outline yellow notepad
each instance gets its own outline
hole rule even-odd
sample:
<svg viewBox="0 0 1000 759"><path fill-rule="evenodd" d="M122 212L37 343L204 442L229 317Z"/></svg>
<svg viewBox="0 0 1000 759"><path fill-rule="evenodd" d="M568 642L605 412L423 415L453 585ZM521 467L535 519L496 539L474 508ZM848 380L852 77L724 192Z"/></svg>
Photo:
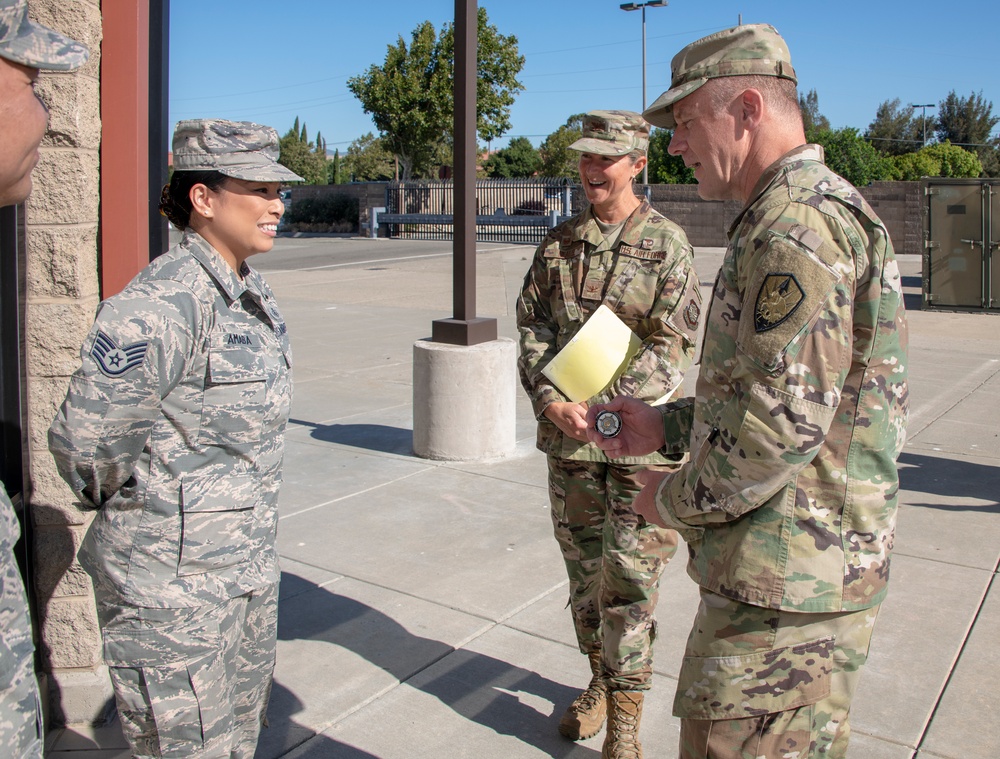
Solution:
<svg viewBox="0 0 1000 759"><path fill-rule="evenodd" d="M576 402L587 400L604 390L622 374L629 361L638 351L642 344L640 339L610 308L602 304L577 333L542 371L571 401Z"/></svg>

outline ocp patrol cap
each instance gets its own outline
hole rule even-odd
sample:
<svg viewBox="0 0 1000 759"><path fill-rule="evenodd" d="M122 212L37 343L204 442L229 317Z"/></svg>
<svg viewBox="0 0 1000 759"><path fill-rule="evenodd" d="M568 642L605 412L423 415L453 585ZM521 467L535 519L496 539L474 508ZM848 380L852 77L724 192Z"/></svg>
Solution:
<svg viewBox="0 0 1000 759"><path fill-rule="evenodd" d="M89 59L89 51L86 46L48 27L31 21L27 14L27 0L0 0L0 56L13 62L33 68L69 71L77 68Z"/></svg>
<svg viewBox="0 0 1000 759"><path fill-rule="evenodd" d="M670 89L660 95L642 115L655 126L673 129L676 125L672 112L673 105L699 88L712 78L746 75L774 76L797 82L788 47L775 28L768 24L750 24L737 26L710 35L691 43L674 56L671 65L672 76Z"/></svg>
<svg viewBox="0 0 1000 759"><path fill-rule="evenodd" d="M278 134L273 128L246 121L239 122L220 119L195 119L180 121L175 128L172 145L174 170L179 171L217 171L226 176L250 181L269 182L303 181L302 178L278 162L280 152Z"/></svg>
<svg viewBox="0 0 1000 759"><path fill-rule="evenodd" d="M570 145L568 149L595 154L621 156L637 150L645 154L647 150L650 126L639 113L625 110L595 110L584 115L581 138Z"/></svg>

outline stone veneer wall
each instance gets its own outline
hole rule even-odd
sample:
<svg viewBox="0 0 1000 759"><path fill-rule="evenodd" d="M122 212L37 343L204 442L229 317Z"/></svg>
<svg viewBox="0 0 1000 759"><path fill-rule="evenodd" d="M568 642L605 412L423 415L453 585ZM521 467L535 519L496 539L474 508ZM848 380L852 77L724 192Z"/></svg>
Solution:
<svg viewBox="0 0 1000 759"><path fill-rule="evenodd" d="M650 185L650 197L653 206L684 229L692 245L699 247L725 247L728 226L743 206L735 201L704 201L698 197L696 185ZM879 181L859 190L887 226L896 254L923 254L923 196L920 182L899 182ZM370 207L384 206L387 183L380 182L340 185L298 186L292 188L292 201L302 198L332 195L345 195L359 199L359 234L367 237ZM573 195L582 196L578 188Z"/></svg>
<svg viewBox="0 0 1000 759"><path fill-rule="evenodd" d="M102 20L100 0L30 0L30 16L86 44L92 52L88 63L76 72L42 72L37 90L50 109L49 126L34 174L34 190L26 205L27 238L26 321L23 345L28 398L27 429L29 480L29 511L33 526L33 588L39 622L42 670L38 675L49 705L48 725L99 720L107 715L112 691L103 666L91 582L74 558L90 519L76 508L72 493L59 477L47 448L47 429L66 391L69 375L78 367L80 346L91 325L100 296L98 274L98 236L100 171L100 79Z"/></svg>
<svg viewBox="0 0 1000 759"><path fill-rule="evenodd" d="M654 207L683 228L693 246L725 247L728 226L742 207L740 203L733 201L703 201L698 198L696 185L651 185L651 201ZM858 189L885 224L897 254L921 254L923 250L923 196L920 182L898 182L880 181Z"/></svg>

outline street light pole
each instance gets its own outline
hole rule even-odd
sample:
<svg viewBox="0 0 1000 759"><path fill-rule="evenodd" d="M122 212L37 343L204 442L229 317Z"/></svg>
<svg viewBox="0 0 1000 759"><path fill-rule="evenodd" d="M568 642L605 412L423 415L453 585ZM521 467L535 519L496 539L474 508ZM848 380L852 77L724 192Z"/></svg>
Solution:
<svg viewBox="0 0 1000 759"><path fill-rule="evenodd" d="M623 11L629 11L642 10L642 110L645 111L647 102L646 69L646 7L666 7L668 4L667 0L648 0L647 2L639 3L634 2L621 4L620 7ZM642 175L642 181L644 185L648 184L648 158L645 166L644 164Z"/></svg>
<svg viewBox="0 0 1000 759"><path fill-rule="evenodd" d="M933 104L909 104L911 109L922 108L922 147L926 146L926 108L932 108L937 107Z"/></svg>

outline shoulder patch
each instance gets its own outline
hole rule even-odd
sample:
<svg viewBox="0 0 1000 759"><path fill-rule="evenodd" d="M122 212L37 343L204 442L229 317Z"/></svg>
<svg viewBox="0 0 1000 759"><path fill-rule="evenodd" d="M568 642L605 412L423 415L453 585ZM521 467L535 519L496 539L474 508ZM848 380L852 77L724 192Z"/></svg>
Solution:
<svg viewBox="0 0 1000 759"><path fill-rule="evenodd" d="M96 362L101 372L109 377L119 377L143 363L149 341L144 341L125 346L121 346L103 331L99 330L90 353Z"/></svg>
<svg viewBox="0 0 1000 759"><path fill-rule="evenodd" d="M780 325L792 315L805 298L806 294L793 274L787 273L769 273L762 282L756 298L754 310L754 328L757 333L768 331Z"/></svg>
<svg viewBox="0 0 1000 759"><path fill-rule="evenodd" d="M686 324L691 330L697 330L700 318L700 307L695 298L691 298L691 300L683 310L683 317Z"/></svg>

